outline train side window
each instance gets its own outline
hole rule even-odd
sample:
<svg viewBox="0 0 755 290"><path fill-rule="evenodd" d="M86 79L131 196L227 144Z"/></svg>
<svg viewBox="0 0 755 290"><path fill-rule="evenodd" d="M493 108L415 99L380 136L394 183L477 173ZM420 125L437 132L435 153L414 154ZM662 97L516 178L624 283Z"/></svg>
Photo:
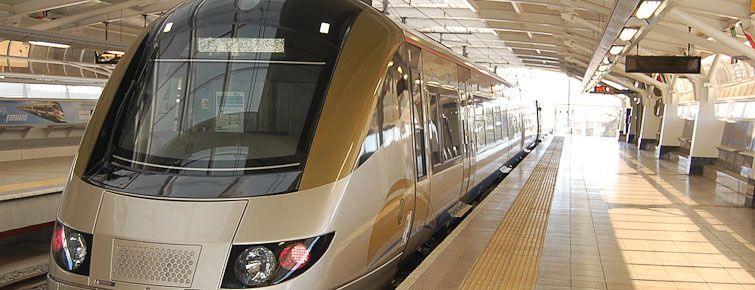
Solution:
<svg viewBox="0 0 755 290"><path fill-rule="evenodd" d="M493 113L493 108L489 106L486 106L485 110L486 136L486 142L487 144L491 144L495 143L495 127Z"/></svg>
<svg viewBox="0 0 755 290"><path fill-rule="evenodd" d="M501 118L504 138L507 139L509 138L511 134L509 132L509 124L507 116L507 110L502 110L501 113Z"/></svg>
<svg viewBox="0 0 755 290"><path fill-rule="evenodd" d="M429 120L428 127L430 140L431 158L433 166L440 165L442 162L442 155L440 145L440 139L441 135L440 130L440 116L438 112L439 106L439 94L436 88L428 88L429 110Z"/></svg>
<svg viewBox="0 0 755 290"><path fill-rule="evenodd" d="M404 94L409 90L402 74L403 70L407 68L401 54L397 52L389 64L388 70L383 78L377 101L370 123L369 128L362 145L360 156L358 162L358 166L365 162L381 147L390 145L395 139L399 138L397 124L400 118L399 97L400 93L405 98Z"/></svg>
<svg viewBox="0 0 755 290"><path fill-rule="evenodd" d="M408 61L411 72L411 77L410 82L412 90L412 120L414 131L414 148L416 168L416 175L418 180L427 176L425 141L425 129L424 124L425 117L422 93L421 57L421 49L412 45L407 45L408 51Z"/></svg>
<svg viewBox="0 0 755 290"><path fill-rule="evenodd" d="M476 103L474 108L475 112L475 130L477 135L478 145L478 150L487 145L486 144L485 119L484 106L480 103Z"/></svg>
<svg viewBox="0 0 755 290"><path fill-rule="evenodd" d="M493 109L494 113L495 131L496 141L504 139L503 138L503 124L501 120L501 117L500 108L497 104Z"/></svg>
<svg viewBox="0 0 755 290"><path fill-rule="evenodd" d="M446 91L441 98L442 129L443 143L443 160L445 161L453 159L461 155L461 126L459 112L459 99L456 91Z"/></svg>

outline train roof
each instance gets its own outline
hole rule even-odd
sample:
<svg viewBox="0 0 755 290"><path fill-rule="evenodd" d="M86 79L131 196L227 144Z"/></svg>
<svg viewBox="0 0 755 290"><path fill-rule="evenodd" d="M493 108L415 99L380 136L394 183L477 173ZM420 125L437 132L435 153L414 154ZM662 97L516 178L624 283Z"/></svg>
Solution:
<svg viewBox="0 0 755 290"><path fill-rule="evenodd" d="M364 6L368 7L367 12L379 14L392 23L398 26L403 31L406 38L414 41L423 46L431 49L442 54L458 64L475 70L482 74L502 83L509 88L514 87L511 83L486 69L476 64L470 62L465 58L452 50L413 28L408 26L382 14L377 9L362 2Z"/></svg>

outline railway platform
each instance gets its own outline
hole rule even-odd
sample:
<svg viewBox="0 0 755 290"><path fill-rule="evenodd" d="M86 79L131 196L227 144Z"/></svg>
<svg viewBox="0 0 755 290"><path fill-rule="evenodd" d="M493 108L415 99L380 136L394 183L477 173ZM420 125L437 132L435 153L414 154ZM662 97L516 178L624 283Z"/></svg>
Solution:
<svg viewBox="0 0 755 290"><path fill-rule="evenodd" d="M703 177L686 175L684 167L672 162L658 159L632 145L611 140L573 137L564 139L556 138L545 142L534 151L404 280L398 289L755 289L755 210L742 207L743 195Z"/></svg>
<svg viewBox="0 0 755 290"><path fill-rule="evenodd" d="M36 159L8 162L0 162L0 237L10 235L19 229L51 222L53 221L55 210L58 204L58 200L65 183L73 157L56 157L52 158Z"/></svg>
<svg viewBox="0 0 755 290"><path fill-rule="evenodd" d="M28 289L35 288L30 286L44 285L44 278L47 272L47 268L49 248L49 239L57 205L71 165L73 157L56 157L52 158L35 159L9 162L0 162L0 247L0 289Z"/></svg>

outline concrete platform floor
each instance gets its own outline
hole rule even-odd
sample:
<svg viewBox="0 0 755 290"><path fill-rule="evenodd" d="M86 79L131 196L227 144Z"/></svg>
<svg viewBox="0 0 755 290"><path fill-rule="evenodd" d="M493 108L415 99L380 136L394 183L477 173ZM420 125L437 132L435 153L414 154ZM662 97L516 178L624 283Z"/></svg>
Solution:
<svg viewBox="0 0 755 290"><path fill-rule="evenodd" d="M651 152L637 151L636 147L611 140L582 138L570 138L565 144L538 276L537 287L543 289L579 288L610 289L755 289L755 210L741 207L744 197L732 190L702 177L684 175L684 168L675 163L656 159Z"/></svg>
<svg viewBox="0 0 755 290"><path fill-rule="evenodd" d="M73 156L68 157L59 157L16 161L4 162L0 162L0 201L15 198L21 195L38 192L39 193L62 190L69 172L73 160Z"/></svg>

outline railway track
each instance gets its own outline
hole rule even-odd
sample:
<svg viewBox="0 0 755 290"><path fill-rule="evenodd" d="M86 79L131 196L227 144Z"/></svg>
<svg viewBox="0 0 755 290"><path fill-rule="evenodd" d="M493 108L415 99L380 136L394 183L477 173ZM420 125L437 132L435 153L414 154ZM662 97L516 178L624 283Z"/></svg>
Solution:
<svg viewBox="0 0 755 290"><path fill-rule="evenodd" d="M19 269L6 273L0 274L0 289L16 290L39 289L45 289L47 284L46 275L47 277L48 267L47 263L40 264L29 266L25 268Z"/></svg>

